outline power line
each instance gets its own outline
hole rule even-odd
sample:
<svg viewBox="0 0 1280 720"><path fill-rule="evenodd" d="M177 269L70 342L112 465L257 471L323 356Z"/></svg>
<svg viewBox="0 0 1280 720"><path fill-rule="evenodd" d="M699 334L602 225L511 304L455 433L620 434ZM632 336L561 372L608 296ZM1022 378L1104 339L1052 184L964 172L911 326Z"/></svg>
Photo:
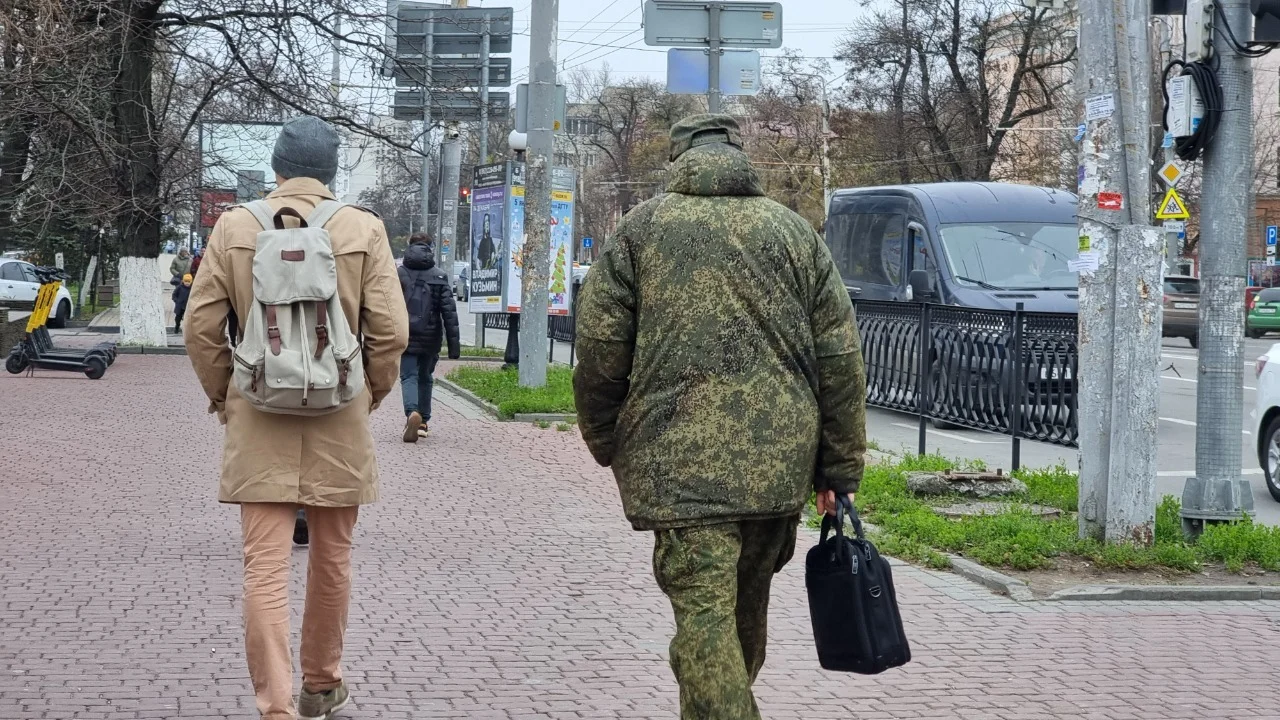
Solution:
<svg viewBox="0 0 1280 720"><path fill-rule="evenodd" d="M608 29L611 29L621 23L629 19L639 11L639 8L636 8L614 22ZM562 67L572 60L581 56L581 53L571 53L569 57L565 58L562 63ZM591 40L593 42L601 37L608 30L597 33Z"/></svg>

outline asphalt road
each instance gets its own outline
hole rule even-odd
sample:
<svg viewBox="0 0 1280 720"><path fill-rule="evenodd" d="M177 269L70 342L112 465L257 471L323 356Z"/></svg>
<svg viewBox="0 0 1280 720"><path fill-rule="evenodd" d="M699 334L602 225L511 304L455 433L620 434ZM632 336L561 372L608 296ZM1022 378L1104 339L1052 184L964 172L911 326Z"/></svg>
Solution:
<svg viewBox="0 0 1280 720"><path fill-rule="evenodd" d="M1185 479L1194 474L1195 464L1197 352L1185 340L1166 338L1162 348L1157 496L1181 495ZM1258 520L1273 525L1280 525L1280 505L1269 494L1256 455L1256 422L1252 417L1256 395L1253 361L1274 343L1274 339L1260 340L1245 339L1244 401L1243 406L1244 432L1241 439L1242 472L1252 485ZM1009 468L1011 461L1011 444L1007 438L985 432L966 430L939 431L929 427L927 434L928 450L950 457L981 460L990 467ZM917 417L873 408L868 412L868 437L885 450L915 452L918 440ZM1023 440L1021 451L1022 465L1028 467L1052 466L1060 463L1074 470L1078 467L1078 453L1074 449Z"/></svg>

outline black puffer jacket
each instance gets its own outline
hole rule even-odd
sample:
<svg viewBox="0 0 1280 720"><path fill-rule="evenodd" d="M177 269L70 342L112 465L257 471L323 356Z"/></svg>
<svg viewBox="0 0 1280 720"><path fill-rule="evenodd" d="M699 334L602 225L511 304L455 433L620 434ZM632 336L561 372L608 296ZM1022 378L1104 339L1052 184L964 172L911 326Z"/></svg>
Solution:
<svg viewBox="0 0 1280 720"><path fill-rule="evenodd" d="M449 358L456 359L460 356L460 344L458 318L449 277L445 271L436 267L433 250L429 245L415 244L408 247L398 272L403 294L408 302L414 286L419 280L424 281L429 291L429 301L427 329L425 333L416 333L411 319L410 337L406 354L421 355L439 355L443 341L447 337Z"/></svg>

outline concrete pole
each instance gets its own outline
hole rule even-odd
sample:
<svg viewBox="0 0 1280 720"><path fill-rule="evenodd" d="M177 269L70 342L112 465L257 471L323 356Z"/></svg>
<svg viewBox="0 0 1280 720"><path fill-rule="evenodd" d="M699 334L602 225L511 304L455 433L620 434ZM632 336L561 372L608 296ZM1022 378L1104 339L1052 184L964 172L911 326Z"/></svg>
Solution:
<svg viewBox="0 0 1280 720"><path fill-rule="evenodd" d="M823 216L826 217L829 207L831 193L830 186L830 180L831 176L829 154L829 123L830 107L825 79L821 78L823 99L821 130L822 134L822 150L821 165L823 189Z"/></svg>
<svg viewBox="0 0 1280 720"><path fill-rule="evenodd" d="M1081 253L1096 253L1098 269L1080 274L1080 367L1079 390L1081 466L1080 485L1080 534L1114 542L1152 543L1154 527L1155 436L1158 411L1158 375L1162 248L1158 230L1149 226L1150 138L1149 130L1151 63L1147 25L1149 9L1146 0L1080 0L1080 83L1087 128L1081 151L1079 225Z"/></svg>
<svg viewBox="0 0 1280 720"><path fill-rule="evenodd" d="M1206 521L1237 519L1244 512L1253 513L1253 499L1249 482L1242 477L1244 290L1247 270L1246 241L1252 210L1252 60L1237 54L1222 31L1213 32L1213 47L1225 110L1213 141L1205 151L1200 253L1200 300L1196 443L1196 477L1188 478L1184 487L1182 514L1184 529L1196 534ZM1249 0L1222 0L1217 7L1238 36L1247 35L1253 21Z"/></svg>
<svg viewBox="0 0 1280 720"><path fill-rule="evenodd" d="M556 92L556 46L559 0L532 0L528 124L528 158L526 172L525 233L520 330L518 337L520 345L519 385L526 387L545 387L547 371L548 288L550 277L550 218L551 164L554 148L554 139L552 127Z"/></svg>
<svg viewBox="0 0 1280 720"><path fill-rule="evenodd" d="M452 260L457 241L457 221L461 158L461 139L455 123L447 129L441 151L441 197L438 209L440 220L440 230L436 248L436 265L452 275Z"/></svg>
<svg viewBox="0 0 1280 720"><path fill-rule="evenodd" d="M421 90L423 109L422 147L422 159L420 197L421 232L429 232L431 227L429 215L431 144L430 138L432 130L430 91L428 85L430 81L433 52L433 15L428 12L425 23L424 64L423 86Z"/></svg>

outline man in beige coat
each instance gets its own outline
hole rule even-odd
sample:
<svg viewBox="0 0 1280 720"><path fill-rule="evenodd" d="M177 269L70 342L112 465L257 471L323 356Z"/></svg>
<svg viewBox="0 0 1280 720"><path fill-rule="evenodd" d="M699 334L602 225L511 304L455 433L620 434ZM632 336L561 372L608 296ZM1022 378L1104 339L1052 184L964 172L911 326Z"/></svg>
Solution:
<svg viewBox="0 0 1280 720"><path fill-rule="evenodd" d="M244 555L244 610L247 659L261 717L270 720L329 720L350 698L340 668L351 584L351 545L359 506L378 499L378 470L368 417L394 386L408 338L407 314L383 222L370 212L352 207L340 210L327 225L337 266L339 298L349 324L362 336L367 387L365 394L334 414L310 417L264 413L251 406L231 385L233 359L226 333L228 310L245 319L253 307L252 265L260 226L249 211L239 207L222 215L213 231L189 301L185 338L190 360L218 418L226 426L219 501L240 504ZM266 198L274 210L289 206L305 217L322 201L334 197L327 187L337 172L339 138L333 128L319 119L303 116L284 125L272 158L279 188ZM302 692L295 708L287 588L295 515L299 506L306 509L310 538L306 601L301 642Z"/></svg>

